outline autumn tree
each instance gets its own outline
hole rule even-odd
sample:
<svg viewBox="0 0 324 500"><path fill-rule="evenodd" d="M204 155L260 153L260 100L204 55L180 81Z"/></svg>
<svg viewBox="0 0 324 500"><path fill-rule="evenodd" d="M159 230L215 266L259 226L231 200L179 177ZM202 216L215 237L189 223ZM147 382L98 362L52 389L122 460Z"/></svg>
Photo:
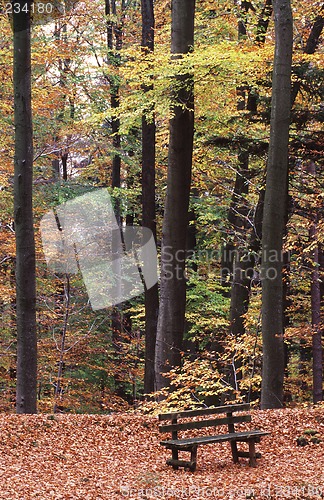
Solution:
<svg viewBox="0 0 324 500"><path fill-rule="evenodd" d="M231 226L232 238L224 247L224 267L225 275L231 272L232 278L230 296L231 300L230 315L230 333L237 338L245 334L245 322L250 300L252 282L254 275L254 269L257 262L257 255L260 250L259 224L257 220L263 200L264 190L260 188L258 201L253 217L251 217L249 197L250 186L257 174L254 165L250 165L251 155L261 155L267 147L267 144L257 146L247 139L246 135L242 135L239 141L238 164L230 209L228 215L228 220ZM248 80L244 84L237 87L237 110L241 113L245 113L246 121L261 120L257 105L260 97L256 88L248 84ZM258 19L255 29L256 33L254 41L257 50L262 49L265 41L265 36L272 10L272 4L266 1ZM240 8L240 17L238 23L238 36L241 41L248 35L248 19L249 11L255 12L256 10L251 2L242 2ZM234 355L232 359L232 385L237 389L237 379L241 378L240 360L236 360Z"/></svg>
<svg viewBox="0 0 324 500"><path fill-rule="evenodd" d="M309 236L312 256L311 261L312 270L311 275L311 319L313 331L312 336L313 376L313 400L315 404L323 399L323 391L322 387L323 379L323 363L322 340L321 311L321 274L322 270L321 255L321 249L318 242L319 236L318 226L320 225L320 213L318 206L310 207L307 211L307 217L311 218L309 230ZM303 52L309 55L314 54L318 46L324 25L324 17L321 15L317 15L305 44ZM303 80L309 71L311 63L308 63L293 84L291 100L293 111L298 119L298 111L294 108L298 95L303 87ZM313 157L309 162L307 170L310 177L309 187L316 181L318 172ZM301 340L301 347L300 351L301 359L301 375L303 375L304 367L303 359L308 350L303 347L304 340ZM323 5L321 10L323 11Z"/></svg>
<svg viewBox="0 0 324 500"><path fill-rule="evenodd" d="M311 286L311 298L312 326L313 330L312 335L313 372L313 399L314 403L317 403L323 399L323 391L322 387L323 383L323 364L322 341L321 314L320 266L320 251L318 241L317 229L319 221L318 207L316 207L312 214L312 222L309 229L309 235L311 246L313 249L312 261ZM309 175L310 173L314 180L316 177L316 166L314 162L310 162L308 169Z"/></svg>
<svg viewBox="0 0 324 500"><path fill-rule="evenodd" d="M156 241L155 180L155 154L156 132L155 119L152 109L148 109L143 113L142 120L142 210L143 211L142 220L143 226L149 228L152 232ZM144 386L144 392L149 393L153 392L155 388L155 375L154 366L157 323L159 302L158 295L158 284L155 285L149 289L145 289L145 363ZM145 53L154 51L154 30L155 26L154 13L154 4L153 0L141 0L142 30L142 37L141 44ZM144 89L145 93L154 87L146 85Z"/></svg>
<svg viewBox="0 0 324 500"><path fill-rule="evenodd" d="M33 164L33 136L31 102L31 25L30 12L32 1L19 0L19 12L14 10L13 16L14 46L14 103L15 149L14 204L14 213L16 244L16 306L17 328L17 378L16 407L17 413L35 413L37 409L36 402L37 376L36 302L35 267L35 247L33 221L32 194ZM22 8L27 5L27 9Z"/></svg>
<svg viewBox="0 0 324 500"><path fill-rule="evenodd" d="M120 64L120 50L122 49L123 37L123 33L122 29L123 23L123 13L125 9L125 2L122 1L121 11L120 16L117 16L117 8L115 0L105 0L105 11L107 18L107 61L109 65L108 71L106 76L110 89L110 104L112 112L111 122L110 120L113 150L111 170L111 187L119 189L121 186L121 149L120 120L118 116L118 111L120 95L120 81L118 73L118 68ZM123 326L122 309L120 305L116 305L113 309L112 314L112 340L116 353L118 359L120 356L120 345ZM118 225L121 227L121 218L120 201L117 195L115 199L115 213ZM116 392L122 395L123 391L117 376L115 378ZM121 270L119 266L117 273L120 275ZM112 251L116 252L115 247Z"/></svg>
<svg viewBox="0 0 324 500"><path fill-rule="evenodd" d="M283 396L284 354L283 323L283 283L282 278L283 258L283 242L287 205L288 153L291 100L291 75L292 53L292 14L289 0L275 0L273 4L275 21L275 47L272 90L270 136L263 218L262 251L262 322L263 356L261 408L276 408L282 406Z"/></svg>
<svg viewBox="0 0 324 500"><path fill-rule="evenodd" d="M176 75L172 84L173 88L173 114L169 126L169 144L167 190L162 233L160 303L157 332L156 355L156 381L158 390L168 385L165 375L172 367L180 366L182 341L184 332L186 293L185 268L185 257L191 177L194 124L193 80L191 75L187 73L183 75ZM174 59L179 59L185 54L192 50L194 41L194 26L195 0L172 0L171 52Z"/></svg>

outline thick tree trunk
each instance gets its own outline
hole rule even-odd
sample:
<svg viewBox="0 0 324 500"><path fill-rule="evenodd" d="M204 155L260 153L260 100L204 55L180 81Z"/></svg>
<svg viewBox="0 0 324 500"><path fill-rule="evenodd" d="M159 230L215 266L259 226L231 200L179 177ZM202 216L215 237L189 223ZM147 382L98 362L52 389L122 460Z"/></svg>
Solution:
<svg viewBox="0 0 324 500"><path fill-rule="evenodd" d="M194 122L193 99L193 80L191 75L176 76L174 96L173 116L170 122L170 132L167 187L167 192L162 233L160 307L158 321L156 351L156 381L158 390L168 385L168 379L163 375L171 369L180 365L185 319L186 285L185 276L185 257L191 177ZM195 0L172 0L172 11L171 52L178 55L188 53L193 46L194 38L194 22Z"/></svg>
<svg viewBox="0 0 324 500"><path fill-rule="evenodd" d="M156 220L155 197L155 141L156 129L154 119L154 115L151 119L147 117L152 114L153 110L148 108L142 118L142 208L143 212L142 217L142 226L149 228L152 232L156 242ZM145 363L144 386L144 394L152 393L155 389L155 372L154 367L157 324L159 303L158 292L158 283L149 289L145 289ZM154 51L154 4L153 0L141 0L142 28L142 40L141 44L144 51ZM143 88L144 92L152 89L152 86Z"/></svg>
<svg viewBox="0 0 324 500"><path fill-rule="evenodd" d="M277 408L282 406L283 396L284 361L283 316L283 283L282 279L283 257L283 239L286 215L287 203L288 147L289 139L291 82L292 39L293 35L292 26L292 14L289 0L274 0L275 30L275 50L272 89L272 100L269 153L264 206L262 244L262 267L261 271L262 285L262 323L263 355L261 408Z"/></svg>
<svg viewBox="0 0 324 500"><path fill-rule="evenodd" d="M15 216L16 251L16 302L17 324L17 376L16 409L17 413L37 413L37 348L36 323L35 252L32 200L33 155L33 140L31 98L31 77L30 14L22 11L23 5L28 4L30 9L31 1L20 1L21 6L20 13L13 15L14 37L14 105L15 142L14 212Z"/></svg>

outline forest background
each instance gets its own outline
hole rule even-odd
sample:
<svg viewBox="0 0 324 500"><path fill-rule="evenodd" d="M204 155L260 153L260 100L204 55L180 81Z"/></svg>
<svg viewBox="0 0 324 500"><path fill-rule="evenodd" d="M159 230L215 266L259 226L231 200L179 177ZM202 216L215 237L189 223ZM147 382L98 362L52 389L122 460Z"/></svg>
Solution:
<svg viewBox="0 0 324 500"><path fill-rule="evenodd" d="M34 141L33 198L36 249L38 366L37 385L38 411L104 412L138 406L155 387L153 373L155 338L149 331L147 308L149 299L153 300L153 317L157 318L158 286L150 293L108 310L92 312L81 275L52 274L45 263L39 228L41 218L48 210L95 188L106 187L115 201L116 215L122 225L146 225L149 218L143 207L149 195L154 201L157 246L160 251L168 166L169 123L174 111L175 76L193 75L195 114L189 223L186 239L186 315L178 366L171 366L169 388L162 390L165 406L187 407L237 400L259 401L262 376L261 297L260 266L261 262L262 210L269 139L274 37L271 2L198 1L195 9L195 47L180 59L170 58L171 2L155 0L154 47L143 43L143 2L133 1L64 2L64 12L42 24L35 14L32 36L32 102ZM323 51L320 39L323 26L322 3L305 1L293 2L293 45L290 140L289 145L289 194L286 207L283 288L285 339L284 396L287 403L322 399L322 394L313 395L314 351L321 360L322 245L323 241L323 179L321 166L323 107L322 103ZM1 350L0 365L1 411L13 411L15 405L16 363L15 226L13 220L14 127L13 122L13 33L4 2L0 17L1 111L0 232ZM155 182L145 186L143 129L155 123ZM153 408L155 403L149 399L144 407Z"/></svg>

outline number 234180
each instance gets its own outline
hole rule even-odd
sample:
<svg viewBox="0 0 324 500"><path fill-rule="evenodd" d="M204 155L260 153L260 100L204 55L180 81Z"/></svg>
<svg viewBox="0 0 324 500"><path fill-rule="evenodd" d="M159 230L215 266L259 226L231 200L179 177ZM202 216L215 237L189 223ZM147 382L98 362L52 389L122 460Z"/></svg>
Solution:
<svg viewBox="0 0 324 500"><path fill-rule="evenodd" d="M36 13L41 14L51 14L53 11L53 4L48 2L49 3L40 3L40 2L36 4L32 3L31 4L27 3L20 3L16 2L10 3L9 2L5 4L4 11L5 14L12 14L27 13L29 10L32 14Z"/></svg>

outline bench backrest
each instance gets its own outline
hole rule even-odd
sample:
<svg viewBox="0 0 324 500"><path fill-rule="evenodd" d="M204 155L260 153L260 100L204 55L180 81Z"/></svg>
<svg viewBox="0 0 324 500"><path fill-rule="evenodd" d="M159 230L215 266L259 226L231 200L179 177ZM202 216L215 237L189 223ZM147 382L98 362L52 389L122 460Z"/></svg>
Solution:
<svg viewBox="0 0 324 500"><path fill-rule="evenodd" d="M251 414L232 415L234 413L250 411L250 404L246 403L241 404L229 405L212 408L206 408L161 414L159 416L159 421L171 421L171 424L164 424L159 427L160 432L172 432L172 439L178 439L178 431L182 431L192 429L199 429L207 427L216 426L227 425L230 433L235 432L234 425L235 423L251 422ZM196 417L197 416L222 415L227 415L214 418L209 418L206 420L178 422L179 419Z"/></svg>

